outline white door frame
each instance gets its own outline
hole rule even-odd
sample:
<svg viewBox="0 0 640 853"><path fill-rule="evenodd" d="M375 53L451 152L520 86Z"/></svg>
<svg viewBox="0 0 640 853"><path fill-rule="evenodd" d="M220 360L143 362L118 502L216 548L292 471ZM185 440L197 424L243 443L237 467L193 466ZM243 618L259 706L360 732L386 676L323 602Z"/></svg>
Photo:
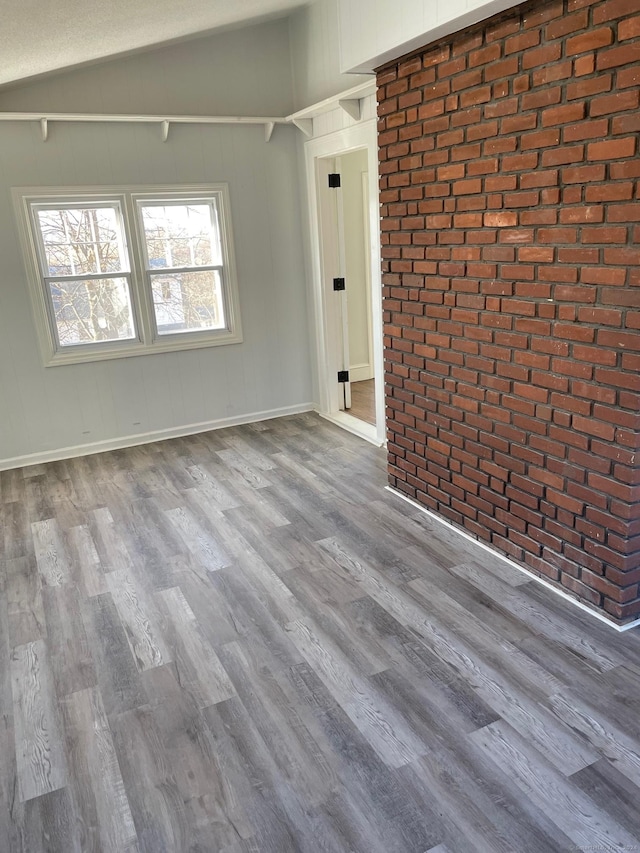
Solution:
<svg viewBox="0 0 640 853"><path fill-rule="evenodd" d="M384 374L379 199L378 174L377 121L373 119L309 141L305 142L305 161L308 191L313 294L313 319L316 335L316 367L319 391L318 412L323 416L378 445L384 444L386 435L384 389ZM325 158L338 157L357 149L366 149L368 154L370 255L371 305L373 333L373 359L375 376L376 426L365 423L344 412L337 411L332 402L327 366L331 361L329 354L329 329L327 319L327 298L329 294L323 280L322 249L320 231L316 160Z"/></svg>

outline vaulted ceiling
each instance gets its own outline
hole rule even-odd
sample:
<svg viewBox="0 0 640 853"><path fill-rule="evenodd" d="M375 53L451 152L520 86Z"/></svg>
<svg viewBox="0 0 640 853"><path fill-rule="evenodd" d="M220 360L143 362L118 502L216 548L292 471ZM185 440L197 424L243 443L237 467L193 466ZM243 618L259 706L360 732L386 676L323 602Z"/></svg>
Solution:
<svg viewBox="0 0 640 853"><path fill-rule="evenodd" d="M244 23L287 14L293 9L305 4L308 0L64 0L0 0L0 85L84 63L238 25Z"/></svg>

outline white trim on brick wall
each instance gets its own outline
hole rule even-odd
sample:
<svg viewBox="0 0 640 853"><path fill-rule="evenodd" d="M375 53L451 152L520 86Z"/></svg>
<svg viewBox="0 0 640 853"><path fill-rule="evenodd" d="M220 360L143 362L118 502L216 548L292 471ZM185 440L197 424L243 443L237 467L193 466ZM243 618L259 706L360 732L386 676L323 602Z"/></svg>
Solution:
<svg viewBox="0 0 640 853"><path fill-rule="evenodd" d="M535 581L589 615L619 632L624 632L640 625L640 618L625 624L619 625L599 611L592 608L565 592L557 586L552 584L478 539L426 508L416 501L390 486L386 486L385 489L430 517L435 521L481 548L506 563L511 567L526 575L530 580Z"/></svg>

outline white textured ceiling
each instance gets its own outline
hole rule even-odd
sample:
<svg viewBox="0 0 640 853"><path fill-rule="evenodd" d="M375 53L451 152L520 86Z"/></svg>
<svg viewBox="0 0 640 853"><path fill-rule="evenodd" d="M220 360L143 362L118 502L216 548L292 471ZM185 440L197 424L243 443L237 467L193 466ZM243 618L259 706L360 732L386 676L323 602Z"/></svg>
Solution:
<svg viewBox="0 0 640 853"><path fill-rule="evenodd" d="M0 85L79 64L133 51L258 19L280 15L304 4L309 0L0 0Z"/></svg>

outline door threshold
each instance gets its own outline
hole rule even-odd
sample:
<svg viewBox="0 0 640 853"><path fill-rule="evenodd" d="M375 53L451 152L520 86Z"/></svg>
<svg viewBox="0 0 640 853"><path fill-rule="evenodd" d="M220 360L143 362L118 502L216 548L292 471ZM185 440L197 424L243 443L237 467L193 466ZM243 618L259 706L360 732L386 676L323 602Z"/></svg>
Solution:
<svg viewBox="0 0 640 853"><path fill-rule="evenodd" d="M376 426L361 420L343 411L328 413L317 412L320 416L342 428L368 441L378 447L383 446L385 442L380 440Z"/></svg>

